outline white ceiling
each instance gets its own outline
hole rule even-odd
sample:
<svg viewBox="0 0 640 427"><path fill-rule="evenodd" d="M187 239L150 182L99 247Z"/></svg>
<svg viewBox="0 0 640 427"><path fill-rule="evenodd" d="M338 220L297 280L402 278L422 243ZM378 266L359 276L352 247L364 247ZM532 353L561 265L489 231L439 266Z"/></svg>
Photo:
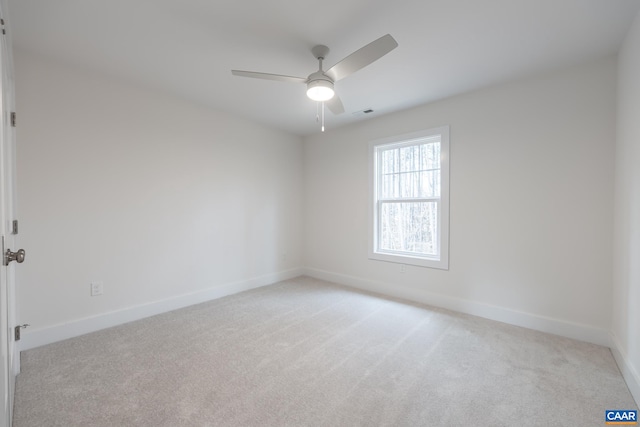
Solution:
<svg viewBox="0 0 640 427"><path fill-rule="evenodd" d="M239 69L305 77L317 69L317 62L309 50L318 43L331 47L325 69L376 38L390 32L400 46L375 63L335 84L347 112L337 117L327 112L326 125L328 129L374 116L400 110L478 88L536 73L581 63L616 52L640 7L640 0L209 0L9 0L10 26L15 47L52 57L138 84L162 90L213 108L230 112L299 135L319 132L315 103L306 98L304 85L231 76L230 69ZM354 114L369 107L375 112L366 116Z"/></svg>

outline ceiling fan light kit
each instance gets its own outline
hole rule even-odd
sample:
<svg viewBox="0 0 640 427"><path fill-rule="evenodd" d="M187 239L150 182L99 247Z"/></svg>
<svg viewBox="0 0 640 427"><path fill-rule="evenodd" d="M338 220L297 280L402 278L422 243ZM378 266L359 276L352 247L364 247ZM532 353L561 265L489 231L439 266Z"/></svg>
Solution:
<svg viewBox="0 0 640 427"><path fill-rule="evenodd" d="M335 95L334 88L334 84L328 79L318 79L310 81L307 85L307 95L312 101L322 102L330 100Z"/></svg>
<svg viewBox="0 0 640 427"><path fill-rule="evenodd" d="M323 112L325 102L330 111L336 114L344 113L344 108L340 99L334 92L334 82L342 79L379 59L399 45L392 36L388 34L355 51L326 71L323 71L322 63L330 49L323 45L318 45L312 48L312 53L319 63L319 69L306 78L238 70L232 70L232 74L238 76L299 83L305 83L307 87L307 97L323 104ZM324 131L324 112L322 130Z"/></svg>

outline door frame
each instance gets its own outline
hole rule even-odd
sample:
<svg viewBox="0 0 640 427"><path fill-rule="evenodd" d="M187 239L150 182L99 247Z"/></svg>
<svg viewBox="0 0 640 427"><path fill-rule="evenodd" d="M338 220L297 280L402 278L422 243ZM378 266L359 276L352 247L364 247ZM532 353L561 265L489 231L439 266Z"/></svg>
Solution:
<svg viewBox="0 0 640 427"><path fill-rule="evenodd" d="M14 338L14 328L16 324L15 282L14 267L13 262L4 267L4 251L10 248L15 250L15 234L17 230L13 225L16 215L17 208L16 197L16 160L14 116L15 108L15 91L11 34L9 28L8 4L7 0L0 0L0 26L2 30L0 36L0 106L0 204L1 214L0 232L4 243L3 252L0 256L0 270L2 295L0 295L0 324L2 328L1 336L3 351L6 345L6 360L0 368L5 373L6 381L2 386L3 390L3 404L0 410L0 427L12 425L15 382L16 376L19 371L19 350Z"/></svg>

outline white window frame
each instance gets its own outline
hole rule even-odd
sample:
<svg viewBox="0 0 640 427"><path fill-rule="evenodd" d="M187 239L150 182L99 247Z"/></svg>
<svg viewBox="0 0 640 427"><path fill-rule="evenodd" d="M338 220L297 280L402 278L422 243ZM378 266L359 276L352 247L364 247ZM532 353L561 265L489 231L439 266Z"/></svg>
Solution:
<svg viewBox="0 0 640 427"><path fill-rule="evenodd" d="M369 142L369 259L448 270L449 266L449 125L376 140ZM384 148L408 146L417 144L436 137L440 137L440 167L441 175L440 180L441 184L437 215L439 224L438 231L437 256L421 256L398 251L380 251L378 242L379 228L378 214L381 208L381 204L378 198L379 191L378 156L379 149ZM407 199L407 201L422 201L435 199Z"/></svg>

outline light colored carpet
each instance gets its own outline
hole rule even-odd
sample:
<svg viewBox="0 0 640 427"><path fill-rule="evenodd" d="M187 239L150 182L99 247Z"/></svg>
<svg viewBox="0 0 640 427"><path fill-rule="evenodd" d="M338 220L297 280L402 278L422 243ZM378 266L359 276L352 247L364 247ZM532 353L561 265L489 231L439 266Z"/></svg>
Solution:
<svg viewBox="0 0 640 427"><path fill-rule="evenodd" d="M22 371L17 380L14 427L57 426L400 426L603 426L605 409L633 409L637 408L607 348L438 309L377 297L307 277L303 277L27 351L22 354Z"/></svg>

